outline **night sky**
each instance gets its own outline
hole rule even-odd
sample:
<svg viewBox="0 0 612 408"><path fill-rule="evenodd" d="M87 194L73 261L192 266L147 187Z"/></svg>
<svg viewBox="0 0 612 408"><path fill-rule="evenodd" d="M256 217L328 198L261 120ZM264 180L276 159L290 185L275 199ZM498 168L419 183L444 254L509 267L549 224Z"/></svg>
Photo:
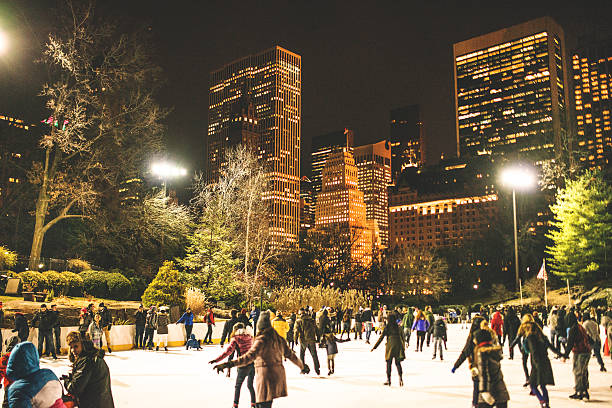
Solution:
<svg viewBox="0 0 612 408"><path fill-rule="evenodd" d="M203 169L207 120L209 72L235 59L277 45L302 55L302 172L309 175L308 157L311 136L346 127L356 130L356 143L374 142L388 137L389 109L409 104L422 104L428 145L427 160L437 161L443 151L449 156L455 151L454 104L452 84L452 43L545 15L553 16L565 29L567 36L577 37L595 32L605 37L612 32L612 2L573 2L573 7L562 2L440 1L363 2L271 1L176 1L106 0L98 4L137 24L150 26L157 46L158 63L165 71L167 82L159 96L160 104L174 109L166 120L169 157L181 162L191 170ZM31 63L37 39L44 38L56 2L52 0L10 0L0 4L0 29L17 41L7 55L0 57L0 111L33 118L40 102L36 97L37 68Z"/></svg>

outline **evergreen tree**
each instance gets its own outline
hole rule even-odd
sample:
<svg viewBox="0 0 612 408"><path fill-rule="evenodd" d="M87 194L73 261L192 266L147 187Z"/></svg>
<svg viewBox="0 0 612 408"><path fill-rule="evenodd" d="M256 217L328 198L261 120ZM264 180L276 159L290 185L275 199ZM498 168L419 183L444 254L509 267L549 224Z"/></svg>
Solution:
<svg viewBox="0 0 612 408"><path fill-rule="evenodd" d="M549 263L554 273L563 278L572 278L582 281L586 279L594 279L608 276L609 267L608 252L612 244L612 216L610 212L612 200L612 187L603 178L599 172L588 172L572 181L567 181L566 187L559 191L555 204L551 206L551 210L554 215L553 228L546 236L553 241L546 251L552 258Z"/></svg>
<svg viewBox="0 0 612 408"><path fill-rule="evenodd" d="M185 290L184 286L179 279L179 271L174 266L173 261L167 261L160 267L156 276L146 289L142 297L142 301L145 306L158 305L164 305L171 306L175 305L184 307L185 303L185 299L184 294Z"/></svg>

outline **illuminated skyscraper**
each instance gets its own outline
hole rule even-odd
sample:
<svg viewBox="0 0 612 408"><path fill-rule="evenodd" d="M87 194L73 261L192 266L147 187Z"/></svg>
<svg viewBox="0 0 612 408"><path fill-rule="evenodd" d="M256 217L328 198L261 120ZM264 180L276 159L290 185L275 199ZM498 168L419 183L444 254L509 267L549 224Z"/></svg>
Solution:
<svg viewBox="0 0 612 408"><path fill-rule="evenodd" d="M300 184L300 232L308 230L314 226L314 215L313 207L312 186L312 181L305 176L302 176Z"/></svg>
<svg viewBox="0 0 612 408"><path fill-rule="evenodd" d="M454 44L456 121L458 152L462 156L474 156L484 154L517 156L537 163L552 158L567 133L567 110L569 98L567 62L564 32L552 18L543 17Z"/></svg>
<svg viewBox="0 0 612 408"><path fill-rule="evenodd" d="M377 143L361 146L354 148L354 154L355 160L358 170L358 187L364 194L364 199L366 206L366 219L375 221L380 231L380 236L381 242L384 247L388 247L389 237L389 226L388 221L389 213L388 188L391 183L391 149L388 141L385 140Z"/></svg>
<svg viewBox="0 0 612 408"><path fill-rule="evenodd" d="M578 152L580 161L588 167L592 169L605 167L609 165L612 151L612 129L611 122L612 100L612 41L608 40L580 48L573 54L572 61L577 134L573 149Z"/></svg>
<svg viewBox="0 0 612 408"><path fill-rule="evenodd" d="M364 200L364 193L358 189L358 171L351 148L346 147L331 154L327 160L322 174L322 189L318 196L315 217L315 227L320 230L327 231L338 235L340 239L350 246L351 261L365 266L370 264L372 260L372 231L368 226L366 219L366 206Z"/></svg>
<svg viewBox="0 0 612 408"><path fill-rule="evenodd" d="M354 131L347 129L332 132L312 138L311 159L312 171L311 173L313 205L313 211L316 211L316 201L318 193L321 191L322 181L322 174L327 160L333 152L342 150L342 148L352 148L354 144Z"/></svg>
<svg viewBox="0 0 612 408"><path fill-rule="evenodd" d="M284 247L297 243L299 224L299 202L301 124L301 56L277 46L259 53L242 58L212 72L209 93L208 148L208 179L211 183L218 180L226 149L239 140L231 138L232 121L242 118L248 122L258 126L258 130L253 129L252 136L256 134L258 154L269 169L269 188L263 199L268 201L273 214L271 229L273 244ZM251 115L236 116L236 105L244 106L245 97L254 108Z"/></svg>
<svg viewBox="0 0 612 408"><path fill-rule="evenodd" d="M425 157L424 150L423 125L419 104L394 109L390 111L390 135L392 171L393 182L397 183L402 170L407 167L419 167L423 165Z"/></svg>

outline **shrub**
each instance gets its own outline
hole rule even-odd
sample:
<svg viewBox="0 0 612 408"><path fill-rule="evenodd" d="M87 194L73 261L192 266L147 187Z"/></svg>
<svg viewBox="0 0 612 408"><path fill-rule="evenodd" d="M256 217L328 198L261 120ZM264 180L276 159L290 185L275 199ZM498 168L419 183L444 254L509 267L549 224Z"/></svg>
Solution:
<svg viewBox="0 0 612 408"><path fill-rule="evenodd" d="M131 284L129 280L120 273L107 273L106 276L106 282L110 299L119 300L125 300L129 298L131 293Z"/></svg>
<svg viewBox="0 0 612 408"><path fill-rule="evenodd" d="M87 261L80 259L69 259L67 263L67 268L72 271L76 271L78 273L85 271L89 271L91 270L91 266Z"/></svg>
<svg viewBox="0 0 612 408"><path fill-rule="evenodd" d="M139 276L134 276L129 278L130 283L131 287L131 291L129 299L134 300L140 300L146 289L148 285L146 280Z"/></svg>
<svg viewBox="0 0 612 408"><path fill-rule="evenodd" d="M49 286L53 291L56 296L61 296L66 294L69 288L69 283L68 279L58 272L50 270L43 273L47 280Z"/></svg>
<svg viewBox="0 0 612 408"><path fill-rule="evenodd" d="M1 270L0 273L0 275L5 275L10 278L17 277L18 277L18 273L15 272L10 270Z"/></svg>
<svg viewBox="0 0 612 408"><path fill-rule="evenodd" d="M3 246L0 246L0 269L9 268L10 268L16 265L17 261L17 253L9 250L9 249Z"/></svg>
<svg viewBox="0 0 612 408"><path fill-rule="evenodd" d="M524 282L522 287L525 294L529 297L533 297L539 300L544 300L544 284L543 280L539 279L535 276L528 279Z"/></svg>
<svg viewBox="0 0 612 408"><path fill-rule="evenodd" d="M68 288L66 294L75 297L79 297L83 295L84 285L84 281L82 277L75 273L69 271L65 271L60 274L68 281Z"/></svg>
<svg viewBox="0 0 612 408"><path fill-rule="evenodd" d="M195 315L203 315L206 310L206 298L203 292L196 288L189 288L186 292L186 307L190 308Z"/></svg>
<svg viewBox="0 0 612 408"><path fill-rule="evenodd" d="M369 303L366 296L363 292L355 290L342 291L336 288L317 286L316 287L294 288L285 287L275 291L271 299L275 308L285 312L296 311L301 307L308 305L317 310L324 306L328 306L357 309L360 307L366 307ZM264 305L266 300L264 297Z"/></svg>
<svg viewBox="0 0 612 408"><path fill-rule="evenodd" d="M26 271L19 273L18 277L22 280L22 282L24 291L42 291L48 288L49 284L47 279L42 273L34 271Z"/></svg>
<svg viewBox="0 0 612 408"><path fill-rule="evenodd" d="M184 287L179 278L179 273L172 261L166 261L159 269L158 273L151 283L149 284L142 297L142 301L145 306L158 305L165 305L169 306L176 305L183 307L185 302L184 297Z"/></svg>
<svg viewBox="0 0 612 408"><path fill-rule="evenodd" d="M106 279L107 272L101 271L86 270L78 274L83 280L83 290L85 294L91 295L95 297L102 298L108 298L108 288L107 284Z"/></svg>
<svg viewBox="0 0 612 408"><path fill-rule="evenodd" d="M502 284L493 284L491 289L491 293L496 302L501 302L506 300L510 298L513 294Z"/></svg>

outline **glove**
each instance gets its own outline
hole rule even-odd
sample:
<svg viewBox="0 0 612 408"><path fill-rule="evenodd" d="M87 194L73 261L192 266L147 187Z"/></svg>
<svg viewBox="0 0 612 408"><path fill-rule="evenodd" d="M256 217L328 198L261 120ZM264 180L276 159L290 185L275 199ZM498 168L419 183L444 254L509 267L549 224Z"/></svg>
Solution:
<svg viewBox="0 0 612 408"><path fill-rule="evenodd" d="M487 404L492 406L493 405L495 404L495 400L493 396L488 392L482 392L481 395L483 399Z"/></svg>
<svg viewBox="0 0 612 408"><path fill-rule="evenodd" d="M227 368L230 368L234 365L230 362L226 362L226 363L219 364L214 366L213 369L217 371L217 373L221 373L223 371Z"/></svg>
<svg viewBox="0 0 612 408"><path fill-rule="evenodd" d="M476 367L472 367L470 371L471 371L472 378L473 377L477 377L479 374L478 368Z"/></svg>
<svg viewBox="0 0 612 408"><path fill-rule="evenodd" d="M301 374L308 374L310 371L310 369L308 365L306 364L304 364L304 366L300 373Z"/></svg>
<svg viewBox="0 0 612 408"><path fill-rule="evenodd" d="M455 374L454 373L456 372L456 368L454 367L451 369L451 373Z"/></svg>
<svg viewBox="0 0 612 408"><path fill-rule="evenodd" d="M213 364L217 362L215 360L211 360L210 362L209 360L209 364Z"/></svg>

